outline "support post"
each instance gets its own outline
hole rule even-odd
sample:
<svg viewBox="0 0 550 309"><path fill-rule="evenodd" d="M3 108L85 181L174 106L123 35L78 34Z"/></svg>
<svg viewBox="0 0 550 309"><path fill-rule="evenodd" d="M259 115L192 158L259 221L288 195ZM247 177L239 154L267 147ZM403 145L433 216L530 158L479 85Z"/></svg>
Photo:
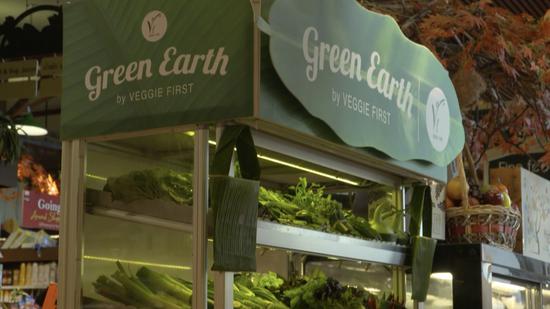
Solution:
<svg viewBox="0 0 550 309"><path fill-rule="evenodd" d="M207 309L207 304L207 230L208 190L208 182L209 150L208 141L209 131L207 126L200 126L195 130L194 141L194 162L193 185L193 288L192 309Z"/></svg>
<svg viewBox="0 0 550 309"><path fill-rule="evenodd" d="M59 285L58 304L60 309L81 308L81 273L82 253L83 249L82 242L83 237L82 232L84 209L85 174L86 152L86 145L84 141L80 140L64 141L62 145L61 219L60 232L59 255Z"/></svg>
<svg viewBox="0 0 550 309"><path fill-rule="evenodd" d="M215 309L233 309L233 286L234 272L220 272L214 271L214 298L215 303L214 305ZM216 142L220 142L219 141L223 132L223 125L216 126ZM234 176L235 171L234 160L234 154L232 160L229 172L229 176Z"/></svg>

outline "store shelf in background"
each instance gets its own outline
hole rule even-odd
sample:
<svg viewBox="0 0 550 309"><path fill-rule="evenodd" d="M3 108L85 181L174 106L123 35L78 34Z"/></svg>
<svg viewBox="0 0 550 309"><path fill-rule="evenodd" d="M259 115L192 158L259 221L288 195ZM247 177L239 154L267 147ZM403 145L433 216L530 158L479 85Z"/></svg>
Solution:
<svg viewBox="0 0 550 309"><path fill-rule="evenodd" d="M23 286L2 286L1 285L0 290L32 290L47 289L48 287L47 283L46 285L41 285Z"/></svg>
<svg viewBox="0 0 550 309"><path fill-rule="evenodd" d="M0 250L2 257L0 259L0 263L6 263L29 262L43 262L58 261L58 248L43 248L39 251L32 249L12 249Z"/></svg>

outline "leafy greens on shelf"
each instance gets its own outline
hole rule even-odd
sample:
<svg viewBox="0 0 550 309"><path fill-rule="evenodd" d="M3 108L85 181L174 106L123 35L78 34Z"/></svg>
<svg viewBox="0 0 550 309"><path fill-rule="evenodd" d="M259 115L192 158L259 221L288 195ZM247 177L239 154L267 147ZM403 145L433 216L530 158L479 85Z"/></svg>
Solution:
<svg viewBox="0 0 550 309"><path fill-rule="evenodd" d="M315 271L312 275L298 278L287 283L274 272L263 273L244 273L236 275L233 287L234 298L233 303L233 308L252 309L311 309L404 309L402 302L396 301L393 295L378 297L369 293L361 287L354 287L342 285L336 280L326 276L320 271ZM152 270L146 267L141 267L135 275L124 269L121 263L117 262L117 270L110 277L102 275L92 284L96 292L109 300L136 308L174 309L191 308L193 293L193 287L191 282ZM213 283L208 281L208 309L214 308L214 296Z"/></svg>
<svg viewBox="0 0 550 309"><path fill-rule="evenodd" d="M369 293L361 287L356 287L343 285L335 279L325 276L325 274L318 270L313 272L310 276L306 276L297 280L292 287L284 291L284 295L292 309L307 309L311 308L322 309L377 309L382 308L403 309L404 307L402 303L395 300L391 294L386 298L384 294L381 298Z"/></svg>
<svg viewBox="0 0 550 309"><path fill-rule="evenodd" d="M368 219L354 214L349 209L344 209L341 203L333 199L331 195L325 193L324 188L316 184L308 184L306 178L300 178L298 185L290 187L292 194L284 194L261 187L259 196L260 208L260 216L265 219L283 224L305 227L332 233L336 233L369 239L386 239L386 235L394 235L393 239L405 236L400 232L403 213L395 205L395 200L392 190L376 188L375 194L377 198L368 206L372 211Z"/></svg>
<svg viewBox="0 0 550 309"><path fill-rule="evenodd" d="M135 275L130 274L117 262L117 271L109 277L102 275L92 284L98 294L110 300L137 308L174 309L191 309L193 289L191 282L165 274L154 271L146 267L141 267ZM267 289L252 283L250 278L263 278L260 273L249 278L245 277L236 281L233 287L234 299L232 307L246 309L261 309L265 308L276 309L287 309L289 308ZM208 281L208 309L214 308L214 298L213 283ZM266 278L273 276L269 273Z"/></svg>
<svg viewBox="0 0 550 309"><path fill-rule="evenodd" d="M180 173L167 169L157 168L130 172L130 173L121 176L108 178L107 183L104 188L104 190L112 193L114 200L121 200L127 203L142 199L159 199L171 201L180 204L192 205L192 175L188 173Z"/></svg>

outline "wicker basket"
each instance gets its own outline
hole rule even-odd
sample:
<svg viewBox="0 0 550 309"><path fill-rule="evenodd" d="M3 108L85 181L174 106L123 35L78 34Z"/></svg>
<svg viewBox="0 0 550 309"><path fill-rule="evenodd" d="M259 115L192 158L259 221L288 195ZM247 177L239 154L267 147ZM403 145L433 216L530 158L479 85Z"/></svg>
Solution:
<svg viewBox="0 0 550 309"><path fill-rule="evenodd" d="M459 177L463 184L464 190L462 199L463 203L461 207L448 208L446 212L446 224L448 241L455 243L485 243L496 246L509 249L513 249L516 242L516 238L520 225L521 219L521 215L519 211L512 208L508 208L498 205L480 205L470 206L468 200L468 186L465 175L461 155L457 159L459 173Z"/></svg>

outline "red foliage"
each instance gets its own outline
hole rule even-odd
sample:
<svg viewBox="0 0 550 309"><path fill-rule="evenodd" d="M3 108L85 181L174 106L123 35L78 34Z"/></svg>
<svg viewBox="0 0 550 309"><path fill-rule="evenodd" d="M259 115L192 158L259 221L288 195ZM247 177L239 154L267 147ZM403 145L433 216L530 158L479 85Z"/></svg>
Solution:
<svg viewBox="0 0 550 309"><path fill-rule="evenodd" d="M480 75L484 81L479 87L482 91L476 91L471 84L455 85L458 91L471 93L459 93L459 98L478 103L461 102L467 141L476 160L481 160L489 148L500 147L503 151L511 153L524 153L536 147L547 153L540 159L543 164L550 164L550 9L539 21L526 14L518 15L495 5L489 0L475 1L469 4L459 1L427 1L414 0L403 2L398 0L392 1L369 2L358 0L369 9L393 16L401 26L403 31L409 38L426 46L437 56L453 77L458 71L465 75L464 70L472 70ZM453 79L453 82L460 82L464 79Z"/></svg>

